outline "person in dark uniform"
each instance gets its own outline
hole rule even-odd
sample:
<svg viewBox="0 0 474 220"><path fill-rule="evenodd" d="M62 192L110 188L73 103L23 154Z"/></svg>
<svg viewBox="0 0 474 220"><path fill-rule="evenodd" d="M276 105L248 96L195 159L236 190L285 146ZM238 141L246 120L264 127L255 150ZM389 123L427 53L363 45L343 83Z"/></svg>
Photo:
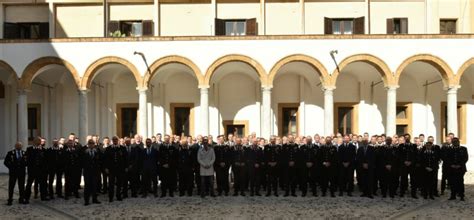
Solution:
<svg viewBox="0 0 474 220"><path fill-rule="evenodd" d="M306 144L302 145L299 150L300 155L299 157L301 162L299 167L300 173L300 184L302 192L302 197L306 196L308 188L308 183L312 190L313 195L317 195L316 188L316 184L313 183L316 181L315 172L317 160L318 147L313 144L311 136L307 136L305 140Z"/></svg>
<svg viewBox="0 0 474 220"><path fill-rule="evenodd" d="M380 152L379 157L381 161L382 168L381 179L381 188L382 198L386 198L388 190L389 197L394 198L398 186L399 172L399 167L400 163L399 159L398 148L397 146L393 144L393 141L391 137L387 137L384 145L380 147Z"/></svg>
<svg viewBox="0 0 474 220"><path fill-rule="evenodd" d="M378 136L375 136L376 141L374 142L368 143L374 148L375 158L375 172L374 176L373 193L374 196L377 196L377 192L380 187L381 189L382 181L382 177L384 169L383 162L381 158L383 153L381 148L385 145L384 141L382 136L376 135Z"/></svg>
<svg viewBox="0 0 474 220"><path fill-rule="evenodd" d="M273 189L273 195L277 197L278 197L278 178L279 174L278 165L278 161L279 157L280 149L278 145L276 145L276 138L277 137L273 136L270 139L270 143L264 147L264 158L266 167L267 177L267 192L266 197L270 196Z"/></svg>
<svg viewBox="0 0 474 220"><path fill-rule="evenodd" d="M143 198L147 197L147 195L150 190L150 186L152 186L152 191L154 196L158 198L158 184L157 177L158 151L153 145L151 139L147 138L146 141L145 148L140 150L140 168L142 177L141 188Z"/></svg>
<svg viewBox="0 0 474 220"><path fill-rule="evenodd" d="M438 157L438 171L439 169L439 165L441 162L441 147L438 145L434 144L434 138L433 136L429 136L427 140L427 142L431 142L433 144L432 149L433 147L433 150ZM435 172L435 177L436 181L432 182L434 184L432 187L433 191L433 195L436 197L439 197L438 182L438 173L440 172Z"/></svg>
<svg viewBox="0 0 474 220"><path fill-rule="evenodd" d="M338 149L339 164L339 196L343 196L343 192L347 192L347 196L352 196L354 185L354 173L356 158L356 147L350 143L351 139L350 139L349 135L344 135L344 139L342 145L340 145Z"/></svg>
<svg viewBox="0 0 474 220"><path fill-rule="evenodd" d="M108 175L105 169L106 169L105 162L105 152L108 147L110 147L110 138L108 137L104 137L102 143L97 143L97 148L100 155L102 165L101 168L101 182L99 185L99 190L100 188L103 194L107 194L108 192Z"/></svg>
<svg viewBox="0 0 474 220"><path fill-rule="evenodd" d="M118 201L122 201L122 190L124 175L127 170L126 149L118 144L119 138L115 136L112 139L112 145L106 148L104 158L105 162L106 172L108 175L108 181L109 187L108 192L109 198L109 202L113 202L114 192Z"/></svg>
<svg viewBox="0 0 474 220"><path fill-rule="evenodd" d="M321 146L320 151L320 157L318 160L320 164L318 165L321 167L321 171L320 182L321 180L322 197L326 196L327 190L329 186L329 188L331 197L335 197L335 192L337 188L336 184L337 176L337 165L338 161L337 148L333 145L330 137L326 137L326 141L325 145Z"/></svg>
<svg viewBox="0 0 474 220"><path fill-rule="evenodd" d="M61 198L62 197L62 179L64 171L64 153L63 144L58 142L60 140L55 139L51 148L47 149L46 154L47 161L48 165L48 181L49 195L50 199L54 199L53 183L56 178L56 195Z"/></svg>
<svg viewBox="0 0 474 220"><path fill-rule="evenodd" d="M179 181L179 196L183 196L187 193L187 196L192 196L193 186L193 165L192 152L188 145L187 140L183 138L180 142L179 149L179 158L177 167L178 171Z"/></svg>
<svg viewBox="0 0 474 220"><path fill-rule="evenodd" d="M122 187L123 193L123 198L128 198L128 190L130 189L132 198L137 198L137 193L140 185L139 184L140 179L139 176L139 170L138 161L140 153L143 148L142 137L138 135L135 135L135 144L132 145L129 137L124 137L125 147L126 151L127 171L125 175L123 189Z"/></svg>
<svg viewBox="0 0 474 220"><path fill-rule="evenodd" d="M80 181L81 171L80 154L80 150L76 146L74 140L69 139L66 144L66 150L64 151L65 169L65 197L66 201L73 193L77 199L80 197L78 191L79 189L76 183L78 181ZM79 177L79 180L76 179Z"/></svg>
<svg viewBox="0 0 474 220"><path fill-rule="evenodd" d="M442 146L440 150L440 157L442 161L442 177L440 183L441 196L442 195L443 195L446 189L447 184L448 186L448 181L449 173L448 175L449 170L449 166L447 160L447 156L453 146L452 145L452 140L450 136L446 136L446 141Z"/></svg>
<svg viewBox="0 0 474 220"><path fill-rule="evenodd" d="M373 184L375 160L375 155L374 148L368 144L367 140L364 139L360 144L359 142L359 147L357 150L357 157L356 157L358 169L357 175L359 176L360 184L362 193L361 197L367 197L372 199L373 188Z"/></svg>
<svg viewBox="0 0 474 220"><path fill-rule="evenodd" d="M466 168L466 164L469 158L467 148L463 146L460 146L459 138L455 137L456 138L452 138L452 145L453 145L452 149L447 152L447 158L446 158L448 165L449 178L449 182L451 187L451 195L449 200L455 200L458 195L463 202L465 198L464 190L465 192L464 181L464 176L467 170Z"/></svg>
<svg viewBox="0 0 474 220"><path fill-rule="evenodd" d="M294 143L294 138L291 134L288 137L288 142L283 144L282 148L281 159L282 169L283 167L284 188L285 192L284 197L288 197L290 194L290 189L292 196L296 197L297 173L297 164L298 156L299 152L298 145Z"/></svg>
<svg viewBox="0 0 474 220"><path fill-rule="evenodd" d="M422 182L421 186L424 199L431 198L429 199L434 199L434 195L435 189L432 188L437 184L433 183L438 181L435 173L437 173L439 168L439 156L435 150L432 142L426 142L423 149L421 151L419 157L419 161L422 171L420 178Z"/></svg>
<svg viewBox="0 0 474 220"><path fill-rule="evenodd" d="M223 191L226 197L228 196L229 190L229 171L231 158L231 154L230 147L224 143L224 138L222 135L217 137L217 143L214 147L215 156L216 156L214 167L216 173L216 177L217 189L218 196L221 196Z"/></svg>
<svg viewBox="0 0 474 220"><path fill-rule="evenodd" d="M202 138L201 134L200 136L199 134L197 137L197 142L193 144L191 148L193 164L193 170L194 182L196 186L197 190L197 194L200 195L201 193L201 186L200 167L198 160L197 162L197 157L199 149L203 147Z"/></svg>
<svg viewBox="0 0 474 220"><path fill-rule="evenodd" d="M15 145L15 149L8 152L4 160L4 164L9 170L9 175L8 196L7 205L12 205L13 198L13 194L16 183L18 182L19 194L19 203L24 205L25 201L25 175L27 160L25 153L22 149L23 146L21 142L17 142Z"/></svg>
<svg viewBox="0 0 474 220"><path fill-rule="evenodd" d="M95 143L92 139L88 141L87 147L81 155L81 159L84 179L84 204L85 206L89 205L90 197L92 197L92 203L96 204L100 204L97 198L97 193L98 185L97 187L98 179L100 172L100 163L101 165L100 156L98 153L98 149L95 148Z"/></svg>
<svg viewBox="0 0 474 220"><path fill-rule="evenodd" d="M41 144L41 137L36 137L34 140L34 145L27 148L26 154L28 171L28 175L25 193L25 203L28 204L31 196L31 190L33 182L37 182L39 184L41 200L44 201L48 200L47 191L46 173L46 169L45 150Z"/></svg>
<svg viewBox="0 0 474 220"><path fill-rule="evenodd" d="M416 195L415 176L414 178L415 165L417 154L417 150L416 145L412 144L409 140L406 140L406 136L400 136L400 143L399 148L401 165L400 166L400 197L404 196L407 190L408 186L408 175L410 178L411 194L413 198L417 198Z"/></svg>
<svg viewBox="0 0 474 220"><path fill-rule="evenodd" d="M260 191L261 184L260 183L261 171L261 167L262 167L264 163L263 156L263 150L258 146L258 142L257 138L253 138L251 146L246 149L245 153L246 167L248 175L249 184L250 190L250 196L261 196Z"/></svg>
<svg viewBox="0 0 474 220"><path fill-rule="evenodd" d="M242 144L242 142L240 138L236 138L235 140L235 144L232 150L232 171L234 175L234 192L233 196L236 196L240 194L241 196L245 196L245 190L246 172L245 165L246 167L245 160L245 150Z"/></svg>
<svg viewBox="0 0 474 220"><path fill-rule="evenodd" d="M160 176L162 184L161 185L161 190L162 192L161 197L165 197L168 191L170 197L173 197L176 185L177 179L176 164L178 157L178 153L177 146L170 142L170 135L165 135L163 144L160 147L158 155L159 159L160 170L161 176Z"/></svg>

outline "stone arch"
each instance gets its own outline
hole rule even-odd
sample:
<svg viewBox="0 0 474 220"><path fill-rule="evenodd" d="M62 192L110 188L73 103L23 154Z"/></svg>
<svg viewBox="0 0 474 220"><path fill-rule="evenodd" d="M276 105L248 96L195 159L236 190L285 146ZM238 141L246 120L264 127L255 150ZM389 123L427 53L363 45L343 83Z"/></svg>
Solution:
<svg viewBox="0 0 474 220"><path fill-rule="evenodd" d="M151 80L155 74L158 69L167 64L175 63L182 64L190 68L195 76L197 80L199 85L202 85L204 81L204 78L198 66L188 58L176 55L169 55L171 56L166 56L159 59L154 62L153 63L150 67L149 71L146 72L143 79L143 88L147 88Z"/></svg>
<svg viewBox="0 0 474 220"><path fill-rule="evenodd" d="M467 69L473 65L474 65L474 57L472 58L471 58L465 62L463 64L458 70L456 74L453 78L453 84L458 85L460 85L460 81L463 75L467 70Z"/></svg>
<svg viewBox="0 0 474 220"><path fill-rule="evenodd" d="M114 63L116 64L120 64L124 66L129 70L130 70L134 77L137 83L137 88L140 88L142 84L142 77L140 73L136 67L132 63L127 60L120 57L112 56L106 56L108 57L103 57L93 62L86 70L81 82L81 89L89 89L95 76L96 76L98 70L105 65Z"/></svg>
<svg viewBox="0 0 474 220"><path fill-rule="evenodd" d="M314 68L317 71L319 76L321 80L322 85L325 85L330 82L330 77L326 69L323 64L316 59L312 57L302 54L293 54L295 55L290 55L283 58L278 61L272 68L269 75L268 80L268 85L273 87L273 83L276 76L278 72L281 68L287 64L294 62L303 62L308 64Z"/></svg>
<svg viewBox="0 0 474 220"><path fill-rule="evenodd" d="M2 60L0 60L0 69L4 69L9 75L14 76L15 82L16 83L18 83L19 78L18 77L18 76L13 68L6 62Z"/></svg>
<svg viewBox="0 0 474 220"><path fill-rule="evenodd" d="M375 68L379 73L381 76L385 86L393 85L397 85L392 72L386 63L381 59L373 55L369 54L356 54L345 58L339 64L339 69L335 69L332 75L331 76L332 80L331 81L331 85L334 86L336 85L337 79L340 74L340 72L338 71L341 71L347 66L352 63L357 62L363 62L368 64Z"/></svg>
<svg viewBox="0 0 474 220"><path fill-rule="evenodd" d="M81 80L79 75L76 69L72 64L65 60L57 57L42 57L35 60L28 64L24 70L22 75L19 80L19 89L31 89L32 82L35 77L40 69L46 66L55 64L58 65L63 65L69 72L73 78L76 85L79 89Z"/></svg>
<svg viewBox="0 0 474 220"><path fill-rule="evenodd" d="M229 54L231 55L226 55L220 58L213 62L207 70L206 73L202 86L209 86L210 84L211 79L216 69L218 68L224 64L230 62L242 62L247 64L251 66L257 73L260 80L262 86L267 85L267 75L265 70L262 66L262 65L252 58L249 57L244 55L236 54Z"/></svg>
<svg viewBox="0 0 474 220"><path fill-rule="evenodd" d="M410 57L406 59L401 63L397 69L395 75L396 83L397 85L399 81L402 73L405 68L410 64L417 61L424 62L429 64L436 68L439 72L441 76L443 83L445 87L448 87L453 84L454 73L447 63L445 61L438 57L430 54L418 54Z"/></svg>

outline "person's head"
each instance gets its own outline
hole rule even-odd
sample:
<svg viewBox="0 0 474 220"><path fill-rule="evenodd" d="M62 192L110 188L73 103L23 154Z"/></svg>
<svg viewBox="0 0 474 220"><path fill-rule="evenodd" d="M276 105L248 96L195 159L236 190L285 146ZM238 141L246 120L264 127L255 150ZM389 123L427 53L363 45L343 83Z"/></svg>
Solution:
<svg viewBox="0 0 474 220"><path fill-rule="evenodd" d="M136 134L137 135L134 135L135 142L136 144L140 144L142 141L142 137L140 135Z"/></svg>
<svg viewBox="0 0 474 220"><path fill-rule="evenodd" d="M110 141L109 137L104 137L103 139L103 143L106 148L109 144L110 146Z"/></svg>
<svg viewBox="0 0 474 220"><path fill-rule="evenodd" d="M312 142L312 137L311 136L307 136L306 139L306 144L311 144Z"/></svg>
<svg viewBox="0 0 474 220"><path fill-rule="evenodd" d="M377 136L377 143L379 144L383 143L383 139L382 136Z"/></svg>
<svg viewBox="0 0 474 220"><path fill-rule="evenodd" d="M87 144L88 142L88 141L92 139L92 135L87 135L86 138Z"/></svg>
<svg viewBox="0 0 474 220"><path fill-rule="evenodd" d="M76 138L74 133L70 133L68 137L68 140L73 140L74 142Z"/></svg>
<svg viewBox="0 0 474 220"><path fill-rule="evenodd" d="M454 133L449 133L448 135L452 140L455 136Z"/></svg>
<svg viewBox="0 0 474 220"><path fill-rule="evenodd" d="M53 139L52 144L54 146L58 146L58 139L54 138L56 139Z"/></svg>
<svg viewBox="0 0 474 220"><path fill-rule="evenodd" d="M288 137L284 136L283 138L282 136L282 144L287 144L288 142Z"/></svg>
<svg viewBox="0 0 474 220"><path fill-rule="evenodd" d="M112 140L113 145L118 145L119 143L119 138L116 136L115 135L112 139Z"/></svg>
<svg viewBox="0 0 474 220"><path fill-rule="evenodd" d="M407 133L408 134L403 135L405 136L405 142L409 142L407 143L411 142L411 135Z"/></svg>
<svg viewBox="0 0 474 220"><path fill-rule="evenodd" d="M405 140L405 136L404 137L403 135L399 136L399 140L398 138L399 144L405 144L406 143Z"/></svg>
<svg viewBox="0 0 474 220"><path fill-rule="evenodd" d="M17 150L21 150L23 146L22 142L19 142L19 141L15 143L15 149Z"/></svg>
<svg viewBox="0 0 474 220"><path fill-rule="evenodd" d="M414 143L418 146L422 144L421 139L419 137L415 137L414 139Z"/></svg>
<svg viewBox="0 0 474 220"><path fill-rule="evenodd" d="M209 140L208 140L207 136L203 136L202 143L204 147L204 148L208 149L207 148L209 144Z"/></svg>
<svg viewBox="0 0 474 220"><path fill-rule="evenodd" d="M385 142L387 145L391 145L392 143L392 138L390 137L386 137Z"/></svg>
<svg viewBox="0 0 474 220"><path fill-rule="evenodd" d="M131 144L131 138L127 137L125 137L124 140L126 146L130 146Z"/></svg>
<svg viewBox="0 0 474 220"><path fill-rule="evenodd" d="M294 143L294 136L292 135L288 135L288 142L290 143Z"/></svg>
<svg viewBox="0 0 474 220"><path fill-rule="evenodd" d="M446 143L448 144L452 144L452 140L451 136L448 135L446 138Z"/></svg>
<svg viewBox="0 0 474 220"><path fill-rule="evenodd" d="M425 135L424 134L420 134L418 138L419 138L421 142L424 142L425 140Z"/></svg>
<svg viewBox="0 0 474 220"><path fill-rule="evenodd" d="M95 147L95 143L94 140L90 139L89 139L87 143L87 147L90 149L94 148Z"/></svg>
<svg viewBox="0 0 474 220"><path fill-rule="evenodd" d="M74 146L75 141L73 140L68 139L66 144L68 148L73 148Z"/></svg>
<svg viewBox="0 0 474 220"><path fill-rule="evenodd" d="M273 134L270 138L270 142L272 145L276 144L276 138Z"/></svg>
<svg viewBox="0 0 474 220"><path fill-rule="evenodd" d="M258 139L256 138L252 138L252 145L257 146L258 144Z"/></svg>
<svg viewBox="0 0 474 220"><path fill-rule="evenodd" d="M429 136L427 140L427 142L435 143L434 142L434 137L433 136Z"/></svg>
<svg viewBox="0 0 474 220"><path fill-rule="evenodd" d="M151 147L152 143L152 140L149 138L147 138L146 141L145 145L146 143L146 147Z"/></svg>
<svg viewBox="0 0 474 220"><path fill-rule="evenodd" d="M428 141L425 145L425 148L431 150L433 145L433 143Z"/></svg>
<svg viewBox="0 0 474 220"><path fill-rule="evenodd" d="M217 137L217 144L221 145L224 144L224 136L220 135L218 136Z"/></svg>
<svg viewBox="0 0 474 220"><path fill-rule="evenodd" d="M314 142L318 143L320 139L320 135L319 134L315 134L314 137Z"/></svg>
<svg viewBox="0 0 474 220"><path fill-rule="evenodd" d="M58 142L59 145L64 145L65 144L65 140L67 140L63 137L61 137Z"/></svg>
<svg viewBox="0 0 474 220"><path fill-rule="evenodd" d="M242 141L241 138L237 137L236 136L235 141L236 145L242 145Z"/></svg>
<svg viewBox="0 0 474 220"><path fill-rule="evenodd" d="M459 147L460 146L460 142L459 138L455 137L453 138L452 139L452 143L454 147Z"/></svg>
<svg viewBox="0 0 474 220"><path fill-rule="evenodd" d="M37 146L41 145L41 137L35 137L33 141L33 143L36 147Z"/></svg>
<svg viewBox="0 0 474 220"><path fill-rule="evenodd" d="M352 140L351 139L349 135L344 135L343 139L344 141L344 143L348 143Z"/></svg>
<svg viewBox="0 0 474 220"><path fill-rule="evenodd" d="M164 138L164 142L166 143L170 143L170 135L165 135Z"/></svg>
<svg viewBox="0 0 474 220"><path fill-rule="evenodd" d="M344 141L342 137L338 137L336 141L337 145L341 145L345 142Z"/></svg>
<svg viewBox="0 0 474 220"><path fill-rule="evenodd" d="M372 144L376 144L377 142L377 136L372 136L370 140L371 145Z"/></svg>
<svg viewBox="0 0 474 220"><path fill-rule="evenodd" d="M327 136L329 137L326 137L325 141L326 139L326 144L329 145L333 144L332 143L332 141L331 137Z"/></svg>

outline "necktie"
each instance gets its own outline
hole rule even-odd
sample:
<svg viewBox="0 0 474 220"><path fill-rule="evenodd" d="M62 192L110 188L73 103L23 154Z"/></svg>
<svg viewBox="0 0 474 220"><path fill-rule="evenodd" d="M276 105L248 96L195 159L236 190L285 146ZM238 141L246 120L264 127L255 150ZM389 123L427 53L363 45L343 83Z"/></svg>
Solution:
<svg viewBox="0 0 474 220"><path fill-rule="evenodd" d="M17 155L17 159L20 159L20 153L17 149L16 153Z"/></svg>
<svg viewBox="0 0 474 220"><path fill-rule="evenodd" d="M150 155L150 149L148 147L147 151L147 155Z"/></svg>

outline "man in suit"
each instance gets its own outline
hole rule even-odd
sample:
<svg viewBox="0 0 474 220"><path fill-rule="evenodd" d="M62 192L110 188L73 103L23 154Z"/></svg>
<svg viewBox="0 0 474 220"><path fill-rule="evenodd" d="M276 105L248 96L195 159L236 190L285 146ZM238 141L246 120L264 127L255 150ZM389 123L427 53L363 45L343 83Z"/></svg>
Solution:
<svg viewBox="0 0 474 220"><path fill-rule="evenodd" d="M290 134L288 137L288 142L283 144L282 149L282 155L281 162L283 169L283 173L285 193L284 196L286 197L290 195L290 190L292 196L296 197L297 174L297 163L299 152L298 145L294 143L294 137Z"/></svg>
<svg viewBox="0 0 474 220"><path fill-rule="evenodd" d="M343 192L347 192L347 196L352 196L354 185L354 173L356 158L356 147L350 143L351 139L350 139L349 135L344 135L342 145L340 145L338 149L339 163L339 196L343 196Z"/></svg>
<svg viewBox="0 0 474 220"><path fill-rule="evenodd" d="M127 170L126 151L124 147L118 144L119 140L117 136L112 137L112 145L108 147L105 151L104 159L105 161L105 165L106 169L105 170L108 175L109 181L108 179L109 187L108 192L109 198L109 202L113 202L114 193L118 201L122 201L122 190L124 175Z"/></svg>
<svg viewBox="0 0 474 220"><path fill-rule="evenodd" d="M162 182L161 187L162 192L161 197L165 197L168 192L170 197L173 197L177 182L177 174L176 165L178 157L178 150L176 145L172 143L169 135L165 135L164 141L159 150L158 154L161 176L160 178Z"/></svg>
<svg viewBox="0 0 474 220"><path fill-rule="evenodd" d="M56 138L53 142L52 147L46 150L46 155L48 166L48 184L50 200L54 198L53 183L56 178L56 195L61 198L62 197L62 179L64 171L64 153L63 144L64 140L63 138L61 143Z"/></svg>
<svg viewBox="0 0 474 220"><path fill-rule="evenodd" d="M337 188L336 184L337 178L337 162L338 158L336 145L334 146L330 137L326 137L326 143L321 146L318 161L321 168L321 174L320 178L322 191L322 197L326 196L327 190L329 186L331 197L335 197L335 192Z"/></svg>
<svg viewBox="0 0 474 220"><path fill-rule="evenodd" d="M18 181L19 195L19 203L24 205L25 201L25 192L24 188L25 180L26 158L25 153L22 149L23 146L21 142L17 142L15 145L15 149L8 152L4 160L4 164L9 170L8 198L7 205L12 206L14 187Z"/></svg>
<svg viewBox="0 0 474 220"><path fill-rule="evenodd" d="M416 194L415 171L415 166L417 154L417 149L416 145L412 144L409 139L407 141L407 135L403 136L400 136L400 140L399 149L400 155L399 155L401 163L400 170L401 179L400 180L400 197L404 196L407 190L408 186L408 176L410 176L411 195L413 198L417 198Z"/></svg>
<svg viewBox="0 0 474 220"><path fill-rule="evenodd" d="M131 144L131 139L127 137L124 138L126 152L127 164L127 171L125 175L123 189L123 198L127 198L129 188L131 191L131 196L136 199L140 181L139 174L138 159L141 149L143 149L142 137L139 135L135 135L134 139L136 144Z"/></svg>
<svg viewBox="0 0 474 220"><path fill-rule="evenodd" d="M232 149L232 171L234 175L234 192L233 196L236 196L240 194L241 196L245 196L245 183L246 179L245 158L245 150L243 146L240 138L236 138L235 143L235 144Z"/></svg>
<svg viewBox="0 0 474 220"><path fill-rule="evenodd" d="M193 185L194 181L193 170L193 163L192 154L193 156L191 149L189 149L189 143L187 143L186 139L181 139L179 146L179 157L177 169L178 169L179 183L179 196L183 196L187 193L187 196L192 196Z"/></svg>
<svg viewBox="0 0 474 220"><path fill-rule="evenodd" d="M139 154L139 158L140 165L139 165L142 177L141 188L143 198L147 197L148 193L150 190L150 186L152 186L152 191L154 196L157 197L158 184L157 177L158 152L156 148L154 148L151 139L147 138L144 149L140 149Z"/></svg>
<svg viewBox="0 0 474 220"><path fill-rule="evenodd" d="M381 170L382 170L381 177L381 192L384 199L387 195L387 190L391 198L395 197L396 190L398 186L399 172L399 167L400 163L399 159L398 148L397 146L393 144L393 139L390 137L386 137L385 145L379 146L380 150Z"/></svg>
<svg viewBox="0 0 474 220"><path fill-rule="evenodd" d="M278 179L279 173L278 166L280 149L278 145L276 145L276 137L274 136L273 135L270 139L270 143L264 147L264 157L266 168L268 181L267 179L267 192L266 196L270 196L273 189L273 192L274 196L278 197Z"/></svg>
<svg viewBox="0 0 474 220"><path fill-rule="evenodd" d="M78 181L77 178L78 176L80 181L81 170L80 153L80 149L76 148L76 145L74 141L69 139L67 142L66 147L67 147L64 153L65 167L65 197L66 201L73 193L77 199L79 198L78 187L76 183Z"/></svg>
<svg viewBox="0 0 474 220"><path fill-rule="evenodd" d="M466 164L469 158L467 148L460 145L460 140L456 137L452 139L452 144L453 146L451 150L447 152L447 157L446 159L448 166L449 175L448 180L450 184L451 188L451 195L449 200L455 200L458 195L463 202L465 198L464 190L465 192L464 185L464 176L467 170L466 168Z"/></svg>
<svg viewBox="0 0 474 220"><path fill-rule="evenodd" d="M263 150L258 146L258 142L257 138L253 138L252 141L252 145L248 148L247 148L245 152L246 163L246 167L249 179L250 192L250 196L261 196L259 191L260 189L260 184L261 170L264 163L263 156Z"/></svg>
<svg viewBox="0 0 474 220"><path fill-rule="evenodd" d="M375 155L374 148L364 139L359 145L357 152L356 161L357 159L358 172L362 193L361 197L367 197L372 199L373 187L374 179L375 159Z"/></svg>
<svg viewBox="0 0 474 220"><path fill-rule="evenodd" d="M214 167L216 174L216 179L218 196L222 196L223 191L227 197L229 190L229 173L231 153L228 145L224 144L224 137L221 135L217 137L217 144L214 146L214 150L216 158L215 160Z"/></svg>
<svg viewBox="0 0 474 220"><path fill-rule="evenodd" d="M97 149L95 147L95 143L92 139L88 141L87 147L81 155L81 160L84 178L84 185L85 183L84 192L84 196L85 206L89 205L89 200L92 195L92 202L95 204L100 204L97 198L98 180L100 173L100 156Z"/></svg>
<svg viewBox="0 0 474 220"><path fill-rule="evenodd" d="M302 191L302 196L305 197L307 193L308 187L308 183L312 190L313 195L316 196L316 184L314 183L316 180L316 172L315 172L317 160L317 155L319 147L313 144L311 136L307 136L305 140L306 143L300 147L300 159L301 163L299 167L300 173L300 187Z"/></svg>
<svg viewBox="0 0 474 220"><path fill-rule="evenodd" d="M46 169L45 150L41 144L41 137L36 137L33 142L34 142L33 146L28 147L26 153L28 172L28 177L26 186L25 197L25 203L28 204L31 194L31 190L33 182L38 182L40 189L41 196L41 200L45 201L48 200L47 195L47 188L45 171Z"/></svg>

